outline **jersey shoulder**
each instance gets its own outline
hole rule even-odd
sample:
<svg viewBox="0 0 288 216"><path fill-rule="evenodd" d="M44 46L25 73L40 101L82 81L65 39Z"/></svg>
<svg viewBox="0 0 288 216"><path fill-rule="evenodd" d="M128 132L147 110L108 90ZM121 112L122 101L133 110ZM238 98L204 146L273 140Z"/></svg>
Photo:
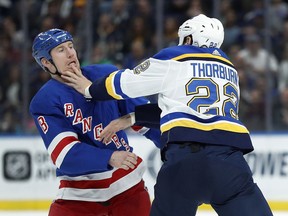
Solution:
<svg viewBox="0 0 288 216"><path fill-rule="evenodd" d="M30 113L35 113L40 112L38 111L45 112L52 111L59 102L61 97L64 97L62 98L68 97L68 91L69 93L72 89L69 87L53 79L51 79L45 83L34 96L31 101L30 104L30 108L29 106Z"/></svg>
<svg viewBox="0 0 288 216"><path fill-rule="evenodd" d="M115 66L111 64L92 64L94 65L90 65L81 67L82 72L87 78L91 80L95 80L102 77L106 76L113 72L118 70L119 69Z"/></svg>
<svg viewBox="0 0 288 216"><path fill-rule="evenodd" d="M192 57L199 58L199 59L203 58L207 58L209 55L211 58L216 57L214 58L219 57L225 59L229 61L228 57L227 56L221 49L215 48L200 48L195 46L187 45L184 45L180 46L175 46L163 49L152 57L159 60L178 60L183 58Z"/></svg>

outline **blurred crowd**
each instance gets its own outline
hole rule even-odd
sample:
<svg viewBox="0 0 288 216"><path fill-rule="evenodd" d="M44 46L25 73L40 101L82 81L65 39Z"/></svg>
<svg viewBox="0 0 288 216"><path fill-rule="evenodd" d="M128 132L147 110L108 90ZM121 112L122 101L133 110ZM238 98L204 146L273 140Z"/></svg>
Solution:
<svg viewBox="0 0 288 216"><path fill-rule="evenodd" d="M44 73L31 56L31 45L35 36L40 32L56 27L68 30L74 37L74 41L82 65L90 63L112 63L121 68L132 68L146 58L156 53L159 48L159 43L163 47L178 45L178 28L185 20L201 13L211 16L215 14L215 8L218 8L218 15L225 28L225 38L222 48L227 54L239 72L241 92L240 111L240 118L250 131L263 131L267 129L265 122L267 115L267 99L271 106L271 128L276 131L284 131L288 129L288 1L282 0L271 0L269 8L265 7L264 0L221 0L215 1L209 0L163 0L163 36L160 41L157 37L156 0L93 0L90 9L92 13L91 22L92 46L90 50L91 56L87 59L85 42L88 38L85 30L87 0L26 0L25 4L28 20L28 39L24 39L24 33L22 28L21 11L23 7L21 0L0 0L0 134L11 134L36 133L34 124L30 118L23 124L23 113L28 111L28 107L23 107L23 74L21 60L23 56L23 47L29 47L28 58L28 75L29 87L28 96L29 102L35 93L50 77L49 73ZM212 5L217 1L220 5Z"/></svg>

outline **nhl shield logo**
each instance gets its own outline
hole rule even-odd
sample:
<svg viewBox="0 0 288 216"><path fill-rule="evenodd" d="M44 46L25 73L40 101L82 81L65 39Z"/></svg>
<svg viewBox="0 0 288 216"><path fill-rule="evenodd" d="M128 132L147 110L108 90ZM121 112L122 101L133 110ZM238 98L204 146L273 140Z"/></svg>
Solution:
<svg viewBox="0 0 288 216"><path fill-rule="evenodd" d="M31 174L31 157L29 153L24 151L9 151L11 152L6 152L4 155L3 166L4 176L7 180L11 180L15 181L20 180L26 180L30 178Z"/></svg>

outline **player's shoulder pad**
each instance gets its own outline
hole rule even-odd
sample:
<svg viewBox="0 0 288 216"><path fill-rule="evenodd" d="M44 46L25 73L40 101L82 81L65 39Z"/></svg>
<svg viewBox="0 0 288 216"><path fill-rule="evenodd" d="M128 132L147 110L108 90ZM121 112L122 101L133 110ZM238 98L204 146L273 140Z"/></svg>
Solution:
<svg viewBox="0 0 288 216"><path fill-rule="evenodd" d="M203 50L200 50L202 49L194 46L188 45L184 45L180 46L174 46L167 48L162 49L162 50L153 56L153 58L160 60L168 60L173 59L179 56L190 53L203 53Z"/></svg>
<svg viewBox="0 0 288 216"><path fill-rule="evenodd" d="M177 46L168 48L161 51L157 54L156 54L154 58L160 60L174 60L180 62L184 62L188 60L198 60L211 61L209 60L218 61L224 63L232 67L234 67L233 63L229 60L227 56L221 49L215 48L200 48L195 46L187 45L183 45L181 46Z"/></svg>
<svg viewBox="0 0 288 216"><path fill-rule="evenodd" d="M215 54L215 51L217 54L217 51L220 55L221 56L224 58L227 58L225 59L230 60L228 56L227 56L225 52L218 48L211 48L212 52L211 50L211 54Z"/></svg>
<svg viewBox="0 0 288 216"><path fill-rule="evenodd" d="M118 70L119 69L115 66L111 64L94 64L90 65L81 67L82 72L84 75L85 76L91 80L94 80L108 75L113 72Z"/></svg>
<svg viewBox="0 0 288 216"><path fill-rule="evenodd" d="M66 86L59 82L54 80L55 79L51 79L45 83L38 91L33 97L30 103L29 108L30 112L33 113L40 111L38 110L44 111L47 109L53 109L53 105L57 99L59 95L62 95L62 90L60 89L66 87Z"/></svg>

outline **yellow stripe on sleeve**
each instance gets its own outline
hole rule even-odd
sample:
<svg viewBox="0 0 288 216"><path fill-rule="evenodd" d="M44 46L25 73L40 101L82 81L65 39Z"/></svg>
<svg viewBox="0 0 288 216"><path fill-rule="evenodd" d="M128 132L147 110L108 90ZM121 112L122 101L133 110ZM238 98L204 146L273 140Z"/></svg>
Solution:
<svg viewBox="0 0 288 216"><path fill-rule="evenodd" d="M107 91L109 95L118 100L123 99L120 95L116 94L115 90L114 89L114 83L113 85L114 78L117 72L118 71L116 71L112 73L106 78L105 82L105 86Z"/></svg>
<svg viewBox="0 0 288 216"><path fill-rule="evenodd" d="M207 58L213 58L218 59L227 63L231 65L233 65L232 62L231 62L225 58L221 57L222 56L213 55L209 53L201 54L203 53L195 53L191 54L191 53L189 54L185 54L172 58L172 59L177 61L178 60L179 60L190 57Z"/></svg>

